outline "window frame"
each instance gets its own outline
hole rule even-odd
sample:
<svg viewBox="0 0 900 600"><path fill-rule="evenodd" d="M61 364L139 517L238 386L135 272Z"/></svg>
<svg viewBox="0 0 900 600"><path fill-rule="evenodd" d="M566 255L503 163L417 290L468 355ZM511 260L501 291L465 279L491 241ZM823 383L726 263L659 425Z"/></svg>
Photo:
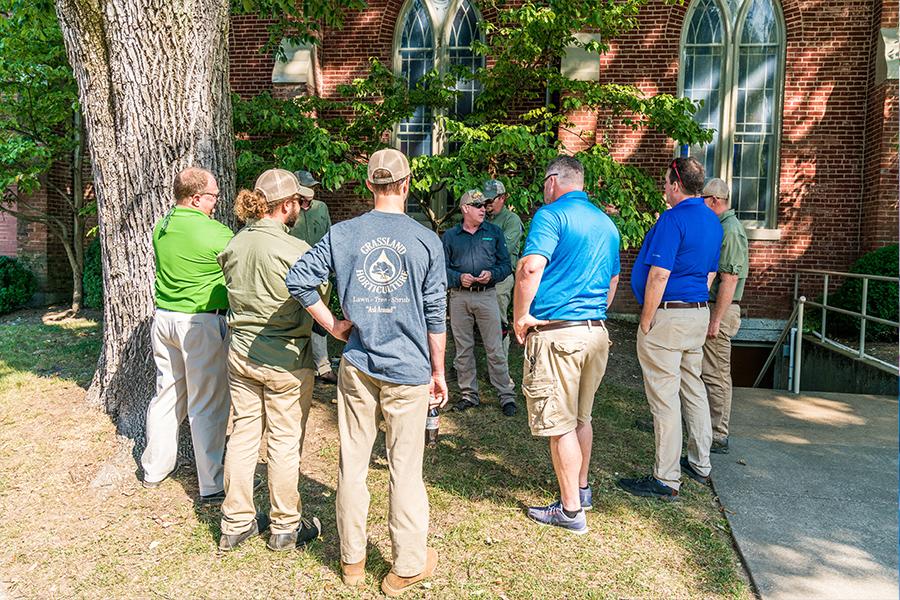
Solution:
<svg viewBox="0 0 900 600"><path fill-rule="evenodd" d="M455 16L462 4L466 2L474 13L476 21L479 25L484 22L483 16L475 3L470 0L451 0L443 17L443 21L439 22L440 15L431 0L419 0L424 6L431 22L432 30L434 37L434 67L444 73L449 63L450 37ZM407 16L416 0L405 0L399 12L395 27L392 54L392 69L396 76L402 76L401 46L403 29ZM432 117L432 141L431 156L444 154L447 143L446 135L438 123L437 116L446 116L447 110L433 110ZM396 148L400 147L399 123L392 128L391 145ZM478 26L478 38L482 43L485 41L483 27Z"/></svg>
<svg viewBox="0 0 900 600"><path fill-rule="evenodd" d="M718 177L727 182L732 182L739 88L741 37L747 16L755 0L740 0L737 14L732 16L730 4L721 0L711 0L719 10L723 23L723 47L720 83L719 138L714 154L716 173L707 173L707 177ZM777 39L777 67L775 79L772 125L770 200L764 220L741 220L748 230L776 230L779 199L781 160L780 154L782 133L787 36L783 10L778 0L766 0L771 4L774 14ZM701 1L693 0L688 8L682 25L679 46L678 96L684 96L687 35L690 24ZM676 147L676 155L682 155L682 147Z"/></svg>

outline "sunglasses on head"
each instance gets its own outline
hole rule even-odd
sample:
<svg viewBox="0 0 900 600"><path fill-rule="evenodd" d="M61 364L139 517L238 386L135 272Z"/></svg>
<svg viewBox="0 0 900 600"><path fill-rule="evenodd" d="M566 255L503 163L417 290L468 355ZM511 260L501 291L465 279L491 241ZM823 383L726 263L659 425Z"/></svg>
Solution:
<svg viewBox="0 0 900 600"><path fill-rule="evenodd" d="M671 163L670 167L675 173L678 181L681 186L682 190L683 190L685 186L684 185L681 177L677 167L677 160L673 159L672 163Z"/></svg>

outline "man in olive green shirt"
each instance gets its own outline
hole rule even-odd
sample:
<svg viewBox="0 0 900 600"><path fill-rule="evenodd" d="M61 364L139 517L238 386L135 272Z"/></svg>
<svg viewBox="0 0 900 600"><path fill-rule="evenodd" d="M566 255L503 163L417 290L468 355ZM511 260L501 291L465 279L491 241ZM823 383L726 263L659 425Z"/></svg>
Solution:
<svg viewBox="0 0 900 600"><path fill-rule="evenodd" d="M515 282L514 275L519 257L520 247L524 232L522 221L517 215L505 207L505 202L508 196L503 183L494 178L485 182L483 186L483 195L488 200L487 209L489 222L501 228L504 234L507 249L510 255L513 274L495 285L501 318L504 349L508 352L510 342L508 309L510 305Z"/></svg>
<svg viewBox="0 0 900 600"><path fill-rule="evenodd" d="M331 226L331 220L327 205L323 202L314 199L314 191L320 182L315 179L309 171L302 170L294 172L303 188L309 190L309 195L302 195L300 201L300 212L290 234L304 241L311 247L320 241ZM315 365L317 380L336 385L337 379L332 369L328 352L326 335L317 330L318 326L314 324L311 338L313 358ZM327 303L330 292L330 286L326 291L325 299Z"/></svg>
<svg viewBox="0 0 900 600"><path fill-rule="evenodd" d="M723 238L717 274L710 290L710 320L703 350L702 377L707 391L713 432L712 453L728 453L728 430L732 398L731 357L731 340L738 331L741 323L739 302L742 298L744 286L749 270L748 239L744 228L730 205L730 189L722 179L712 179L706 185L702 194L708 207L718 215L723 231Z"/></svg>
<svg viewBox="0 0 900 600"><path fill-rule="evenodd" d="M211 218L219 195L219 188L212 174L200 168L188 168L177 175L172 189L177 203L156 225L152 236L156 267L155 288L156 309L151 331L151 342L157 371L156 394L148 406L146 417L146 446L141 457L144 487L155 488L176 468L179 426L186 416L189 420L202 503L221 500L224 486L222 465L229 406L229 398L225 368L227 330L224 317L228 304L224 279L216 257L233 236L230 229Z"/></svg>
<svg viewBox="0 0 900 600"><path fill-rule="evenodd" d="M217 257L225 277L230 307L227 320L233 334L227 360L233 411L233 427L225 460L225 498L222 508L220 550L229 551L266 528L267 520L256 515L253 499L253 478L262 437L266 436L269 493L271 506L268 548L272 550L290 550L301 546L320 535L319 519L303 519L298 489L299 465L313 390L313 364L310 340L312 320L307 311L289 295L284 279L289 269L311 246L287 233L298 217L300 195L311 191L300 184L292 172L272 168L258 177L253 191L241 190L235 202L235 213L240 220L248 223Z"/></svg>

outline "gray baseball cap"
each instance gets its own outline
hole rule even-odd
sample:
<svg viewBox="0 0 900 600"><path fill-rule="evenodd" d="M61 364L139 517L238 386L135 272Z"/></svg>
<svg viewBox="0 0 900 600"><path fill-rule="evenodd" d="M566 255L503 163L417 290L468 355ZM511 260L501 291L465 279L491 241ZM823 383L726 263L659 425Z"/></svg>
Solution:
<svg viewBox="0 0 900 600"><path fill-rule="evenodd" d="M730 190L726 182L719 178L715 178L708 181L702 192L702 197L715 197L724 200L728 200L730 196Z"/></svg>
<svg viewBox="0 0 900 600"><path fill-rule="evenodd" d="M297 170L295 174L301 185L311 188L312 187L321 183L314 178L310 171L302 170Z"/></svg>
<svg viewBox="0 0 900 600"><path fill-rule="evenodd" d="M496 197L506 193L505 186L501 181L494 179L489 179L483 185L483 194L486 199L491 200L495 199Z"/></svg>

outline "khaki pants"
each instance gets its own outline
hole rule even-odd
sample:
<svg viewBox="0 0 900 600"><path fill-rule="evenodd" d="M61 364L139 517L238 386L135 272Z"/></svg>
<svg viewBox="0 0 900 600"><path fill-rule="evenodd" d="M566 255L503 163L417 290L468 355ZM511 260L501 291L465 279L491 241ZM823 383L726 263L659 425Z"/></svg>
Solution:
<svg viewBox="0 0 900 600"><path fill-rule="evenodd" d="M205 495L220 492L223 488L223 457L229 408L229 395L226 376L227 329L224 317L209 313L189 314L157 309L151 331L151 341L156 369L156 394L148 405L146 417L146 446L140 458L145 481L155 482L163 479L176 467L179 425L188 416L194 451L200 494Z"/></svg>
<svg viewBox="0 0 900 600"><path fill-rule="evenodd" d="M314 379L313 369L301 369L291 372L281 371L256 363L232 351L228 355L229 380L233 410L233 430L229 440L225 463L225 485L226 497L222 507L221 533L233 535L247 530L256 514L253 498L253 480L262 436L265 431L267 445L271 527L272 534L293 532L298 526L303 511L298 489L300 458L311 401Z"/></svg>
<svg viewBox="0 0 900 600"><path fill-rule="evenodd" d="M474 327L477 325L484 343L488 365L488 373L491 383L497 390L501 405L515 401L515 390L509 374L507 355L502 343L500 315L496 291L494 288L475 292L456 290L451 290L449 301L450 322L456 351L454 364L462 397L477 404L479 400L475 354L475 344Z"/></svg>
<svg viewBox="0 0 900 600"><path fill-rule="evenodd" d="M650 331L645 335L639 328L637 335L637 352L643 373L645 390L653 417L656 443L656 457L653 475L661 482L677 490L680 486L680 460L682 444L682 416L688 428L688 462L702 475L708 475L710 470L709 451L712 440L709 409L705 388L701 379L702 350L709 321L709 310L705 308L660 309L653 320Z"/></svg>
<svg viewBox="0 0 900 600"><path fill-rule="evenodd" d="M511 339L514 334L509 326L508 312L511 302L514 289L515 281L514 275L511 275L504 280L496 285L495 288L497 295L498 309L499 307L502 328L508 331L507 335L503 337L503 341L504 351L508 354ZM515 270L515 263L513 267Z"/></svg>
<svg viewBox="0 0 900 600"><path fill-rule="evenodd" d="M558 436L574 430L578 423L585 423L591 420L594 397L605 373L608 359L610 344L608 333L604 326L576 326L530 333L526 338L522 388L527 404L530 430L534 436Z"/></svg>
<svg viewBox="0 0 900 600"><path fill-rule="evenodd" d="M713 438L720 441L728 437L732 399L731 352L731 340L741 327L740 308L737 304L731 304L727 309L722 319L718 335L714 338L707 338L703 348L702 379L706 387L710 410Z"/></svg>
<svg viewBox="0 0 900 600"><path fill-rule="evenodd" d="M345 563L355 563L365 559L367 542L366 527L370 497L366 481L372 449L378 431L377 414L380 410L386 424L385 445L390 476L388 526L391 538L394 562L393 571L402 578L417 575L425 569L429 511L428 501L422 474L425 427L428 405L429 386L392 384L371 377L342 358L339 370L338 397L338 422L340 453L336 501L336 518L341 550L341 560Z"/></svg>

